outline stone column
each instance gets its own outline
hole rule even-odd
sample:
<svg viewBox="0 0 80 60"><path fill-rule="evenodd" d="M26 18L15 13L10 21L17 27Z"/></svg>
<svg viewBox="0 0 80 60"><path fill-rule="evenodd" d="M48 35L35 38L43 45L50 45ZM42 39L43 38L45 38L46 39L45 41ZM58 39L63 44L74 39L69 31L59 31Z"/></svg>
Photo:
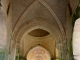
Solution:
<svg viewBox="0 0 80 60"><path fill-rule="evenodd" d="M69 56L68 51L66 40L64 40L64 41L58 44L57 47L59 51L59 59L64 60L69 60Z"/></svg>
<svg viewBox="0 0 80 60"><path fill-rule="evenodd" d="M16 43L15 43L11 50L10 59L11 60L15 60L16 56Z"/></svg>
<svg viewBox="0 0 80 60"><path fill-rule="evenodd" d="M19 48L17 48L16 55L16 60L19 60Z"/></svg>
<svg viewBox="0 0 80 60"><path fill-rule="evenodd" d="M62 57L62 52L61 54L62 50L62 45L63 44L60 43L56 44L56 46L59 52L59 59L63 58Z"/></svg>
<svg viewBox="0 0 80 60"><path fill-rule="evenodd" d="M69 53L67 44L67 40L64 40L62 43L63 53L62 51L63 55L64 60L69 60ZM69 43L68 44L69 46Z"/></svg>

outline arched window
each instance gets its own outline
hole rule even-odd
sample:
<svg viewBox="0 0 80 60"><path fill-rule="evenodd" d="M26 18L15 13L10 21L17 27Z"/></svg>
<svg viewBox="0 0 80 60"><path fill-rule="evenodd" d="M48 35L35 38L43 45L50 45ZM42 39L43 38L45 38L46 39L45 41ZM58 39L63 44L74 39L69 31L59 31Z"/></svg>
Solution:
<svg viewBox="0 0 80 60"><path fill-rule="evenodd" d="M5 22L4 17L1 11L0 14L0 49L5 48L7 39L7 31Z"/></svg>
<svg viewBox="0 0 80 60"><path fill-rule="evenodd" d="M74 26L73 37L73 51L74 59L76 60L80 60L80 18L78 19L77 19Z"/></svg>

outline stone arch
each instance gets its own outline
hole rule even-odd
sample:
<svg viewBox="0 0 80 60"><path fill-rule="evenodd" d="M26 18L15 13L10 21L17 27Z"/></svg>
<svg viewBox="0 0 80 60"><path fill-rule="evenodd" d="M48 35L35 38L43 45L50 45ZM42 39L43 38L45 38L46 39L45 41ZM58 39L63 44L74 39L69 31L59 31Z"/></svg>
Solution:
<svg viewBox="0 0 80 60"><path fill-rule="evenodd" d="M42 47L48 51L50 55L51 59L53 56L53 55L51 51L49 50L51 49L49 49L45 46L41 44L36 44L32 46L28 49L28 51L26 51L25 57L28 55L29 51L36 47L38 46Z"/></svg>
<svg viewBox="0 0 80 60"><path fill-rule="evenodd" d="M33 48L30 50L27 55L27 60L29 60L29 59L39 59L42 60L42 59L51 60L50 54L49 51L46 50L45 48L42 47L42 46L37 46ZM31 55L33 55L33 57ZM31 54L32 53L32 54Z"/></svg>
<svg viewBox="0 0 80 60"><path fill-rule="evenodd" d="M55 21L56 21L61 32L62 36L64 40L66 39L65 34L64 28L63 28L62 24L57 16L48 4L42 0L35 0L23 13L17 21L13 29L13 36L14 34L18 28L20 23L21 23L21 22L25 17L30 10L38 3L41 3L50 13L55 19Z"/></svg>
<svg viewBox="0 0 80 60"><path fill-rule="evenodd" d="M30 51L31 50L36 47L39 46L43 47L45 49L49 52L51 60L53 59L57 59L58 60L59 58L59 52L57 48L55 46L55 53L54 51L55 55L54 57L52 53L46 46L39 44L35 45L34 45L29 48L27 52L26 50L25 58L27 56Z"/></svg>
<svg viewBox="0 0 80 60"><path fill-rule="evenodd" d="M54 38L56 41L56 46L58 50L60 50L62 50L60 49L61 45L57 46L58 43L62 43L62 41L64 41L62 38L61 32L60 31L55 25L50 23L50 21L46 20L45 20L42 18L36 18L31 20L30 20L21 25L16 32L17 33L13 36L13 40L17 42L18 43L20 43L21 38L24 34L26 31L27 33L31 31L39 28L47 31L52 34L55 38ZM59 52L60 56L61 55L60 51Z"/></svg>
<svg viewBox="0 0 80 60"><path fill-rule="evenodd" d="M27 22L23 24L22 26L20 26L20 28L17 31L13 38L15 38L14 40L18 41L17 40L21 40L17 38L20 37L27 31L29 32L30 31L40 28L41 29L45 30L45 31L47 31L52 34L52 35L55 36L55 40L58 40L58 43L61 42L60 40L62 40L62 38L61 38L62 36L61 36L61 33L60 30L58 28L56 28L56 26L54 26L54 25L50 24L50 22L48 20L47 21L42 19L40 17L39 20L35 19L27 21ZM53 27L55 27L53 28ZM58 36L56 37L56 36ZM58 37L58 38L57 37Z"/></svg>

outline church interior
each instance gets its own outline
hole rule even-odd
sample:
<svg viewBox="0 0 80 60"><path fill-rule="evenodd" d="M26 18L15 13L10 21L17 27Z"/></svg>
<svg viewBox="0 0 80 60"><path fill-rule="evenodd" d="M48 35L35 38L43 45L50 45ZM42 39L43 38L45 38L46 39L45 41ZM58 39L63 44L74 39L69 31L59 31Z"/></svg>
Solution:
<svg viewBox="0 0 80 60"><path fill-rule="evenodd" d="M76 39L74 38L73 34L76 34L74 33L75 21L80 17L80 0L0 0L0 60L80 60L79 57L80 59L80 50L79 50L76 48L74 48L74 45L78 43L79 41L77 43L73 41ZM78 22L79 24L76 25L79 25L80 23L80 22L79 20ZM78 54L76 52L79 51ZM76 29L75 29L76 31L78 30ZM77 58L78 56L79 58ZM75 51L75 54L74 52Z"/></svg>

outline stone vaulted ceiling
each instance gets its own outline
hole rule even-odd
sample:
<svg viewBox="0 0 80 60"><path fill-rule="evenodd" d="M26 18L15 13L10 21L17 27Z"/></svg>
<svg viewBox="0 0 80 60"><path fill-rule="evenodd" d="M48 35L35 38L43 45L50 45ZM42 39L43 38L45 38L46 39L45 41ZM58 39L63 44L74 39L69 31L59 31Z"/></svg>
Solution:
<svg viewBox="0 0 80 60"><path fill-rule="evenodd" d="M75 0L71 0L67 1L68 0L23 0L25 1L21 0L10 0L10 4L8 0L2 0L1 4L2 4L1 10L5 13L4 14L6 17L3 19L2 14L2 12L0 15L1 19L4 20L5 20L6 25L5 23L4 25L4 21L2 21L0 19L0 24L4 26L0 26L1 30L0 28L0 35L1 33L0 40L1 40L1 39L5 41L6 42L5 40L8 39L6 40L11 40L11 46L9 47L13 48L14 47L15 49L16 44L16 42L18 46L16 47L20 48L20 54L21 56L25 56L26 58L27 53L36 46L41 46L43 47L50 52L52 57L56 56L55 55L55 49L59 50L59 52L62 52L58 54L61 56L61 54L63 55L67 53L65 52L66 53L62 53L63 51L67 51L67 48L64 47L67 45L66 40L70 37L71 39L72 23L71 25L72 20L69 19L71 15L71 13L74 13L77 7L79 0L76 0L78 2L75 2ZM6 36L6 38L4 39L2 39L2 36ZM7 34L2 34L2 32L4 32ZM0 41L1 44L3 41ZM4 28L6 27L7 29ZM5 29L6 31L3 30ZM2 45L4 45L3 43Z"/></svg>
<svg viewBox="0 0 80 60"><path fill-rule="evenodd" d="M65 0L23 0L25 1L21 0L12 0L12 17L13 15L12 19L13 19L12 21L13 33L12 37L13 35L13 40L17 41L17 42L22 44L20 45L24 47L21 47L22 55L26 55L24 54L26 53L28 49L34 45L34 46L38 44L40 44L48 48L48 49L52 49L50 50L54 55L54 52L53 52L55 48L53 48L51 47L55 45L55 40L58 44L60 41L61 40L62 40L66 38L65 36L65 32L66 24L65 26L66 20L66 13L67 1ZM45 35L46 36L41 36L43 35L44 31L47 31L47 33L50 33ZM39 32L41 31L41 34L40 32L38 37L34 37L38 35L38 31ZM30 35L29 32L30 32L33 31ZM44 30L43 33L42 30L43 30ZM25 47L29 46L28 47L28 48Z"/></svg>

